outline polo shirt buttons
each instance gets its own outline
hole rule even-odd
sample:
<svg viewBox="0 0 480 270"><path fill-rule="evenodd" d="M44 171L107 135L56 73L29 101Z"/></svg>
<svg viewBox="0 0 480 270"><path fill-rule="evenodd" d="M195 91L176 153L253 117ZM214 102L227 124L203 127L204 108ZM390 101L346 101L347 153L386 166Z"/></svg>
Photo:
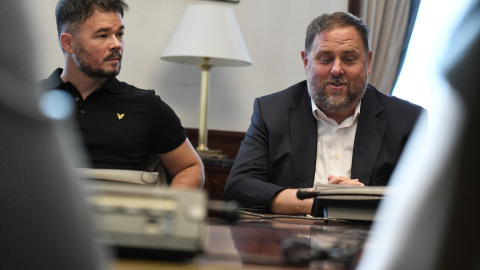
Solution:
<svg viewBox="0 0 480 270"><path fill-rule="evenodd" d="M80 113L84 114L86 112L84 110L80 110Z"/></svg>
<svg viewBox="0 0 480 270"><path fill-rule="evenodd" d="M81 99L79 97L75 97L75 101L79 101Z"/></svg>

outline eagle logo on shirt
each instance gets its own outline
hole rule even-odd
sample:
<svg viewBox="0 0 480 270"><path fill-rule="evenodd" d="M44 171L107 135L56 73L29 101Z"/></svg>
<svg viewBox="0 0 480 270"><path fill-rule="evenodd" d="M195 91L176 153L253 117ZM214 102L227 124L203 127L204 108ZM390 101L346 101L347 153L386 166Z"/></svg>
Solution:
<svg viewBox="0 0 480 270"><path fill-rule="evenodd" d="M120 121L121 120L124 118L124 114L117 113L117 117Z"/></svg>

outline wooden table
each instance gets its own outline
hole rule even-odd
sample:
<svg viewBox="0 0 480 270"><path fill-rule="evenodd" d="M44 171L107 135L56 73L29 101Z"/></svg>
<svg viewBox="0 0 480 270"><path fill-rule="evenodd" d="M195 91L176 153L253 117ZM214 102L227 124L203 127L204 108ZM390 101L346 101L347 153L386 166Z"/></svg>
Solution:
<svg viewBox="0 0 480 270"><path fill-rule="evenodd" d="M303 217L266 215L257 216L244 213L239 221L235 223L227 223L218 219L208 218L205 224L205 241L203 252L187 262L175 262L159 261L154 259L148 260L143 260L128 258L120 258L115 261L113 269L125 270L130 269L236 269L343 269L350 269L356 264L361 253L361 248L370 228L370 223L354 223L341 221L307 218ZM308 263L292 265L287 263L284 247L289 246L290 254L297 254L311 245L316 246L318 251L323 245L324 249L337 245L337 253L348 248L358 250L350 261L350 265L346 264L337 258L326 260L314 260Z"/></svg>

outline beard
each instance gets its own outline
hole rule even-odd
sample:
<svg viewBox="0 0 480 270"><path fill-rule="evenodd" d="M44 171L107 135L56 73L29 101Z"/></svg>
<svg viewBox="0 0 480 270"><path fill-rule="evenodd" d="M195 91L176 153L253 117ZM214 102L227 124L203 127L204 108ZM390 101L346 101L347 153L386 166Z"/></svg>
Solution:
<svg viewBox="0 0 480 270"><path fill-rule="evenodd" d="M111 78L116 76L120 73L122 53L119 51L115 51L103 59L101 60L106 61L109 59L116 57L120 58L120 60L117 68L113 70L107 70L100 68L96 68L92 66L93 58L91 54L87 52L79 42L77 42L77 46L73 55L73 59L81 72L90 77L103 78Z"/></svg>
<svg viewBox="0 0 480 270"><path fill-rule="evenodd" d="M310 72L307 78L307 85L310 96L313 100L319 109L325 113L336 114L346 112L355 108L363 97L367 83L367 73L356 81L352 82L349 81L342 76L334 76L322 82L315 72ZM331 96L327 96L327 86L332 83L339 83L344 84L347 89L345 96L342 92L332 91Z"/></svg>

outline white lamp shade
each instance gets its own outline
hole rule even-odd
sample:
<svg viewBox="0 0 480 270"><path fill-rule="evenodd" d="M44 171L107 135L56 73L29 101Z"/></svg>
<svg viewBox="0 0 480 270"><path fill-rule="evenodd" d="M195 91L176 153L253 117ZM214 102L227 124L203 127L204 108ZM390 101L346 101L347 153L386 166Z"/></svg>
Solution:
<svg viewBox="0 0 480 270"><path fill-rule="evenodd" d="M162 55L161 59L174 62L199 65L204 63L203 58L210 58L208 64L214 66L245 66L251 64L251 60L235 16L233 9L225 6L195 4L187 6L185 11Z"/></svg>

